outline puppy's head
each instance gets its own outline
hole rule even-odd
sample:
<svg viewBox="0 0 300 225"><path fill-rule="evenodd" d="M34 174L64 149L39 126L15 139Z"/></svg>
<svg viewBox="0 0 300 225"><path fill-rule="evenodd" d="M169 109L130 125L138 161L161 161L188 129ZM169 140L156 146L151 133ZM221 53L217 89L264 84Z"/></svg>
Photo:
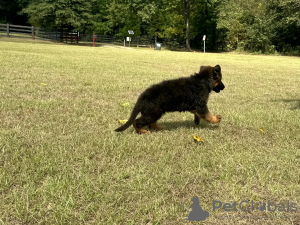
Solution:
<svg viewBox="0 0 300 225"><path fill-rule="evenodd" d="M222 82L222 78L221 67L218 65L214 66L216 67L201 66L200 69L200 74L205 71L209 72L210 76L212 80L212 90L218 93L225 88L225 86Z"/></svg>

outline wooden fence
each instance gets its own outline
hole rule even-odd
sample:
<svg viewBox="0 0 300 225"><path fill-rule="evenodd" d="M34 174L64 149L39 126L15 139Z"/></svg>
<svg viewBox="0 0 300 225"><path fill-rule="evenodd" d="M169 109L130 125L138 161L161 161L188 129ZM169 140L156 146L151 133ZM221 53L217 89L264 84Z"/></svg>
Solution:
<svg viewBox="0 0 300 225"><path fill-rule="evenodd" d="M66 32L50 31L46 31L40 28L39 28L32 26L25 26L6 24L0 24L0 36L14 37L23 38L37 39L46 40L56 41L58 42L73 43L78 44L79 39L79 35L77 31L73 32Z"/></svg>
<svg viewBox="0 0 300 225"><path fill-rule="evenodd" d="M129 47L145 47L154 48L155 44L155 42L157 40L157 42L161 43L164 48L172 49L176 50L185 49L185 39L159 38L155 39L155 37L153 36L134 36L130 37L130 41L131 42L127 41L127 37L120 36L102 35L94 35L96 36L96 40L95 42L99 44L108 44L124 46ZM89 43L89 45L92 45L93 40L92 39L93 35L89 34L80 34L79 37L80 43Z"/></svg>
<svg viewBox="0 0 300 225"><path fill-rule="evenodd" d="M154 37L144 36L146 37L134 36L129 38L131 38L130 42L126 40L126 37L121 36L101 35L95 35L96 39L95 42L99 44L110 44L124 46L129 47L129 45L132 47L154 47L155 41ZM81 34L79 35L79 39L81 43L91 43L93 42L92 37L93 39L93 35L89 34Z"/></svg>
<svg viewBox="0 0 300 225"><path fill-rule="evenodd" d="M80 33L76 31L72 32L48 31L32 26L25 26L6 24L0 24L0 37L3 36L11 37L26 38L44 40L48 40L58 42L62 42L74 44L79 44L85 45L92 46L93 44L92 34L86 34ZM131 36L129 42L126 37L119 36L101 35L96 34L96 43L101 44L110 44L123 46L138 47L148 47L153 48L155 44L155 37L146 36L142 37L135 36ZM178 40L174 39L165 39L158 38L157 42L161 43L163 47L170 49L185 49L185 40L183 39Z"/></svg>

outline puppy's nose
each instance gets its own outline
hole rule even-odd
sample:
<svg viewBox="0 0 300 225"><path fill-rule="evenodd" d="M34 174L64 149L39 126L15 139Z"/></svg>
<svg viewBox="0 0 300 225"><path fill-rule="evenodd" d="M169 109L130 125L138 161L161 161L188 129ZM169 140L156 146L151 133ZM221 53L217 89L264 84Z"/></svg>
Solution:
<svg viewBox="0 0 300 225"><path fill-rule="evenodd" d="M221 81L220 86L220 90L222 90L226 87L225 86Z"/></svg>

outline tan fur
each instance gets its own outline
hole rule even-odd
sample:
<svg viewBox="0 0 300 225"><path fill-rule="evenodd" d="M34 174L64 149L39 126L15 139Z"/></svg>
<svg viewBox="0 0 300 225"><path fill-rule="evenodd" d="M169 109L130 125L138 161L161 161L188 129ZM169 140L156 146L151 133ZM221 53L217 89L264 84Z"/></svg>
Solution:
<svg viewBox="0 0 300 225"><path fill-rule="evenodd" d="M137 133L144 134L149 133L151 132L141 128L137 128L136 125L136 121L135 123L134 121L133 126L135 129Z"/></svg>
<svg viewBox="0 0 300 225"><path fill-rule="evenodd" d="M166 128L163 126L159 126L157 125L157 121L153 123L149 126L153 129L158 130L163 130Z"/></svg>
<svg viewBox="0 0 300 225"><path fill-rule="evenodd" d="M195 115L195 122L198 122L199 123L201 118L205 119L206 121L214 124L215 123L219 123L221 120L221 116L219 115L214 116L209 112L203 115L199 115L196 111L189 111Z"/></svg>

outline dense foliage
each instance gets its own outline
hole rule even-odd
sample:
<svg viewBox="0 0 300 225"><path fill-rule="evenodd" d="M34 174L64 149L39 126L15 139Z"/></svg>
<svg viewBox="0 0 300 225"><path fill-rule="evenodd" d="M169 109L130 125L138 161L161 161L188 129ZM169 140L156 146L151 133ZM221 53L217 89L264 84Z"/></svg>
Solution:
<svg viewBox="0 0 300 225"><path fill-rule="evenodd" d="M207 35L207 48L211 51L237 50L266 53L273 53L277 52L299 54L300 50L300 0L294 0L12 0L8 1L0 0L0 23L13 23L20 22L48 29L69 30L77 30L81 32L125 36L128 30L133 30L136 36L154 36L156 32L159 38L184 39L187 51L191 48L201 49L203 44L202 37Z"/></svg>

